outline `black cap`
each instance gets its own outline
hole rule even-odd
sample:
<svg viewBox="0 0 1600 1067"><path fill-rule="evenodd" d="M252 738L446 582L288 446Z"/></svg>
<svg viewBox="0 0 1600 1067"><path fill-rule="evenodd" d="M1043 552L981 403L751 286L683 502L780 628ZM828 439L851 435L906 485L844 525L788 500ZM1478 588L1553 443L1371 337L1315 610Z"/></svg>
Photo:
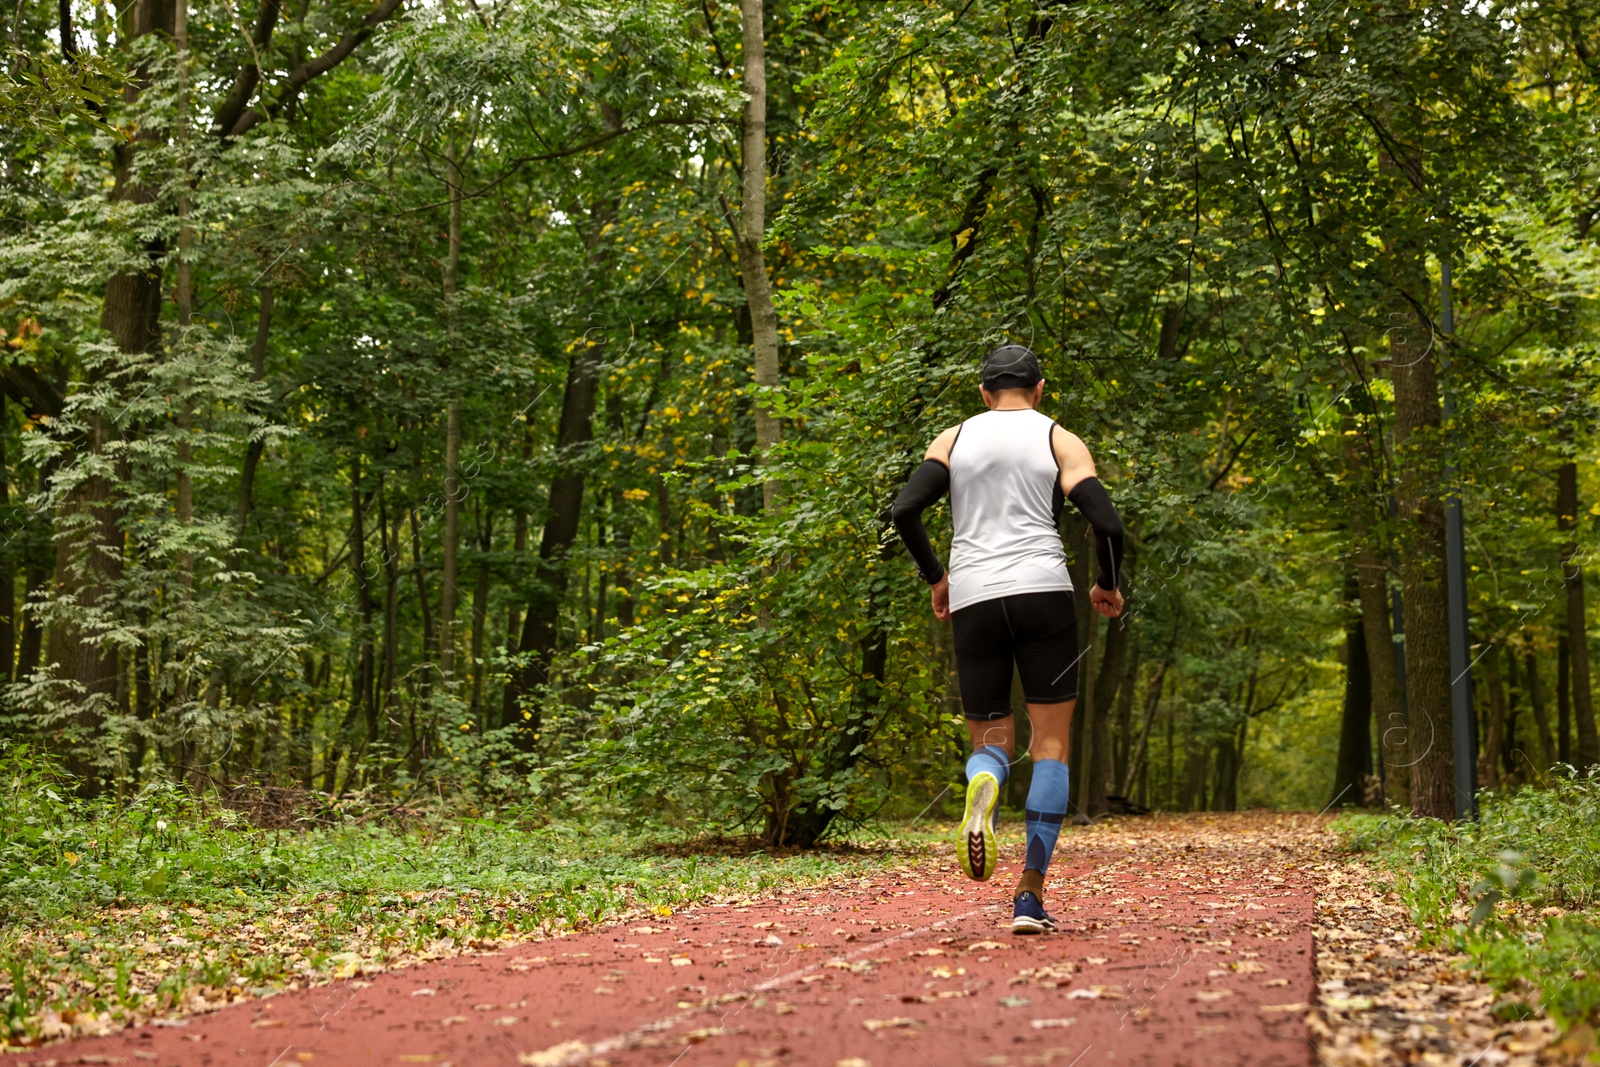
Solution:
<svg viewBox="0 0 1600 1067"><path fill-rule="evenodd" d="M1036 356L1026 347L1019 345L1006 345L992 351L986 358L982 371L981 379L983 387L992 392L1005 389L1030 388L1044 379Z"/></svg>

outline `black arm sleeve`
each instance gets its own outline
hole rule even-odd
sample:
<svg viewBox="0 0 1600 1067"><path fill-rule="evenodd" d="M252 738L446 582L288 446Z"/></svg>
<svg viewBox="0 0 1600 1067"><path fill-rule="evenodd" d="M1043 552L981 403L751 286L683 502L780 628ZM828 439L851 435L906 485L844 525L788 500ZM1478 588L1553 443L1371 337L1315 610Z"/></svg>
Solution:
<svg viewBox="0 0 1600 1067"><path fill-rule="evenodd" d="M1091 476L1077 483L1067 498L1077 507L1094 529L1098 567L1097 585L1108 590L1116 589L1120 581L1120 567L1124 550L1124 530L1122 522L1104 487L1096 477Z"/></svg>
<svg viewBox="0 0 1600 1067"><path fill-rule="evenodd" d="M946 573L938 559L921 519L922 512L945 495L950 485L949 469L943 464L931 459L923 462L912 475L892 507L891 513L896 529L920 571L922 578L931 585L937 583Z"/></svg>

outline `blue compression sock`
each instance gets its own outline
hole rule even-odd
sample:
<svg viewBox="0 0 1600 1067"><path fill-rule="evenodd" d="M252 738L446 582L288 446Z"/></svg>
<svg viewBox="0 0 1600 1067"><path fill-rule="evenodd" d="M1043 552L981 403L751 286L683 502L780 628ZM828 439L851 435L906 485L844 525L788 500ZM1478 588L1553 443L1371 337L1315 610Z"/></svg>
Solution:
<svg viewBox="0 0 1600 1067"><path fill-rule="evenodd" d="M969 758L966 765L966 775L969 783L979 772L988 772L994 775L998 782L1002 787L1008 779L1009 758L1002 748L992 745L985 745L976 749Z"/></svg>
<svg viewBox="0 0 1600 1067"><path fill-rule="evenodd" d="M1025 807L1026 846L1025 869L1044 873L1047 869L1063 822L1069 806L1069 768L1060 760L1034 760L1032 770L1032 780Z"/></svg>

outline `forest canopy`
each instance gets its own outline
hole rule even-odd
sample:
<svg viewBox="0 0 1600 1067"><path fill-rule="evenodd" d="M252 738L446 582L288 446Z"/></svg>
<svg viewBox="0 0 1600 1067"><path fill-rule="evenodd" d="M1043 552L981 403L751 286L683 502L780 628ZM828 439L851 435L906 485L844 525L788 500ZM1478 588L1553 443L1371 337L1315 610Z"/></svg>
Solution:
<svg viewBox="0 0 1600 1067"><path fill-rule="evenodd" d="M1600 522L1595 437L1600 12L1594 3L1247 2L681 0L257 0L62 0L1 10L0 151L0 656L5 734L59 758L85 795L127 796L157 781L233 796L266 789L399 804L423 796L617 813L806 846L873 815L917 816L948 804L965 746L950 639L889 522L889 506L935 434L978 412L981 357L998 344L1028 344L1045 368L1045 412L1086 441L1128 528L1124 617L1105 621L1078 604L1083 657L1071 755L1076 811L1371 805L1450 817L1457 753L1474 752L1480 785L1507 790L1599 764L1584 576ZM1462 513L1473 737L1453 745L1446 516L1454 500ZM1061 524L1076 587L1093 580L1087 525L1069 509Z"/></svg>

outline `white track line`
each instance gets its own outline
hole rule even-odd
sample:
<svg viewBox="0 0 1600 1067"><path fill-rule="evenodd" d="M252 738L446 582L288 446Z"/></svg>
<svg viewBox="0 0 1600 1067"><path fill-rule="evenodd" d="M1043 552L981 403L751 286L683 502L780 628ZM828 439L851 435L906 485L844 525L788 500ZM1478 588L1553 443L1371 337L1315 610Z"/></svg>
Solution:
<svg viewBox="0 0 1600 1067"><path fill-rule="evenodd" d="M931 931L940 926L961 921L998 908L998 903L978 907L957 915L944 917L933 923L889 937L846 954L833 956L829 960L797 969L750 987L748 993L762 993L781 986L816 971L835 961L845 962L882 949L897 942ZM703 1005L665 1017L572 1051L565 1058L554 1063L554 1067L571 1067L585 1059L620 1050L647 1035L673 1029L702 1009Z"/></svg>

